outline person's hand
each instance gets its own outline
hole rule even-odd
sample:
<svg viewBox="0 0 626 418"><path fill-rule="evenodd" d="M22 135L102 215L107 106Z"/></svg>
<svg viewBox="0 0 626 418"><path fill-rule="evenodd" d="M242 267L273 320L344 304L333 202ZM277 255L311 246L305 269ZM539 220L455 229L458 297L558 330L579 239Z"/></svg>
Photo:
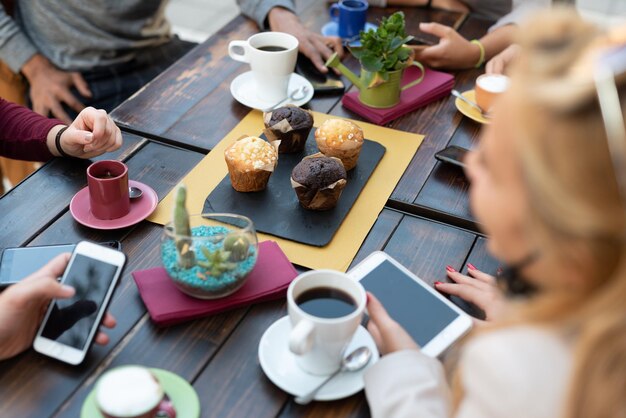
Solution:
<svg viewBox="0 0 626 418"><path fill-rule="evenodd" d="M90 98L92 94L86 82L80 73L76 72L65 72L58 69L46 58L40 54L36 54L33 58L26 62L22 68L22 72L27 79L30 85L30 97L32 102L33 110L42 115L48 117L50 113L55 117L67 123L71 123L71 119L63 108L62 102L79 113L85 107L72 93L70 88L75 87L82 96Z"/></svg>
<svg viewBox="0 0 626 418"><path fill-rule="evenodd" d="M516 44L512 44L490 60L488 62L486 66L486 74L505 74L512 63L516 60L519 55L521 50L520 46Z"/></svg>
<svg viewBox="0 0 626 418"><path fill-rule="evenodd" d="M473 44L462 36L452 28L438 23L420 23L420 30L426 33L434 35L441 39L438 44L421 49L416 49L415 58L418 61L428 66L435 68L462 69L475 67L480 57L480 49L478 45Z"/></svg>
<svg viewBox="0 0 626 418"><path fill-rule="evenodd" d="M104 110L98 110L91 107L88 107L81 111L75 120L61 136L61 147L66 154L80 158L91 158L118 149L122 144L122 136L120 130ZM49 132L47 140L48 147L53 154L59 156L55 142L56 134L63 126L56 126Z"/></svg>
<svg viewBox="0 0 626 418"><path fill-rule="evenodd" d="M492 276L480 271L470 264L468 267L468 276L455 271L451 268L447 268L447 275L455 283L448 283L436 282L435 287L437 290L450 295L454 295L474 304L479 308L485 312L485 317L487 321L493 320L498 318L504 307L504 296L496 284L496 279Z"/></svg>
<svg viewBox="0 0 626 418"><path fill-rule="evenodd" d="M33 340L49 304L52 299L64 299L72 297L75 293L74 288L61 284L57 280L63 273L70 258L70 253L59 255L39 270L18 283L7 288L0 296L0 360L12 357L29 348L32 344ZM108 328L114 327L117 321L108 313L104 318L102 324ZM95 340L97 344L106 345L109 341L108 336L100 331Z"/></svg>
<svg viewBox="0 0 626 418"><path fill-rule="evenodd" d="M312 61L316 68L323 73L327 73L328 69L324 64L329 57L336 51L341 59L344 54L342 43L340 37L326 37L311 31L304 26L296 15L289 10L279 7L275 7L268 13L268 21L271 30L288 33L294 36L298 39L300 52Z"/></svg>
<svg viewBox="0 0 626 418"><path fill-rule="evenodd" d="M379 350L382 355L388 354L397 351L408 349L419 349L419 347L409 334L394 320L390 317L385 309L378 299L368 291L368 302L367 306L370 318L368 325L368 330L374 339Z"/></svg>

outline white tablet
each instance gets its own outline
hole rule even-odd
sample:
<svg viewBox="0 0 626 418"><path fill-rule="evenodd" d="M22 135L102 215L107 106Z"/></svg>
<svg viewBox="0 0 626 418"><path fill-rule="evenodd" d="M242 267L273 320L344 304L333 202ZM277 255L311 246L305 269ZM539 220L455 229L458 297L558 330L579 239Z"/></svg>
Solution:
<svg viewBox="0 0 626 418"><path fill-rule="evenodd" d="M420 279L386 253L377 250L348 272L350 276L361 282L365 289L375 295L383 304L388 312L413 338L419 345L423 353L436 358L457 340L472 328L472 318L429 285Z"/></svg>

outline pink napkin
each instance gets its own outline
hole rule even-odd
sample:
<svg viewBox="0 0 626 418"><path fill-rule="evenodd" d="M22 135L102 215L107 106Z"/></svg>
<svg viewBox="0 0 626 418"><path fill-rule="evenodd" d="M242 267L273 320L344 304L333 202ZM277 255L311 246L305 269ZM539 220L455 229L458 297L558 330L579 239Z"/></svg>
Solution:
<svg viewBox="0 0 626 418"><path fill-rule="evenodd" d="M259 252L257 262L243 287L233 294L224 298L212 300L202 300L191 297L178 290L172 282L165 269L161 267L138 271L132 273L141 296L153 321L159 325L169 325L218 313L227 310L236 308L256 302L277 299L284 296L290 283L298 274L276 242L272 241L265 241L259 244Z"/></svg>
<svg viewBox="0 0 626 418"><path fill-rule="evenodd" d="M343 105L347 108L358 114L367 120L376 124L381 125L385 124L403 115L449 95L454 85L454 78L452 75L427 68L425 76L421 83L406 90L401 93L400 103L392 108L381 109L377 109L366 106L361 103L358 98L358 91L345 94L342 100ZM403 76L402 85L407 84L421 75L421 70L415 66L407 68Z"/></svg>

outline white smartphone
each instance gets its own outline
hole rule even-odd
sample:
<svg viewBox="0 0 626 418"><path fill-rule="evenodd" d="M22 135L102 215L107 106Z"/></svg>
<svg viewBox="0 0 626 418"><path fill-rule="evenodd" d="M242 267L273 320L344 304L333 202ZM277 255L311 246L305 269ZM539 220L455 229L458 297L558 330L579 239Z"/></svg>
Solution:
<svg viewBox="0 0 626 418"><path fill-rule="evenodd" d="M127 258L121 251L84 241L77 244L60 282L75 287L76 293L71 299L56 299L51 302L34 341L34 349L38 352L70 364L77 365L83 361L95 337Z"/></svg>
<svg viewBox="0 0 626 418"><path fill-rule="evenodd" d="M383 304L392 318L396 320L413 338L421 348L422 352L436 358L473 327L471 317L387 254L377 250L360 263L349 271L348 275L361 282L365 289L375 295Z"/></svg>

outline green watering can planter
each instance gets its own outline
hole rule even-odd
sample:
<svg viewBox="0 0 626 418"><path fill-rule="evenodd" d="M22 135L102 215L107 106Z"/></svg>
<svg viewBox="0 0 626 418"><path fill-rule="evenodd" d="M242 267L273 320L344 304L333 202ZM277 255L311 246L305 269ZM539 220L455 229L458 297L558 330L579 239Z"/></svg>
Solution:
<svg viewBox="0 0 626 418"><path fill-rule="evenodd" d="M359 100L365 105L374 108L388 108L397 105L400 101L400 96L401 92L415 86L423 81L425 74L425 69L421 63L414 61L405 68L388 72L388 80L372 86L372 81L376 79L376 74L366 70L362 67L360 77L358 77L341 62L336 52L328 60L325 65L330 68L335 68L351 81L359 90ZM421 69L421 76L417 79L403 86L400 85L404 70L410 66L415 66Z"/></svg>

